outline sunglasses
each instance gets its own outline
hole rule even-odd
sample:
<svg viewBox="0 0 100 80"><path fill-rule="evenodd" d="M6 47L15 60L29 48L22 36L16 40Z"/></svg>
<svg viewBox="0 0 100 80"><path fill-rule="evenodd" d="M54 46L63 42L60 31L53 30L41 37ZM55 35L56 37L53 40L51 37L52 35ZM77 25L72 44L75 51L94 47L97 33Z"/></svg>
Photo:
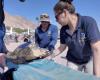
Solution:
<svg viewBox="0 0 100 80"><path fill-rule="evenodd" d="M57 21L58 20L60 15L64 12L62 11L58 13L57 14L55 17Z"/></svg>
<svg viewBox="0 0 100 80"><path fill-rule="evenodd" d="M40 18L49 18L49 16L45 15L41 15Z"/></svg>

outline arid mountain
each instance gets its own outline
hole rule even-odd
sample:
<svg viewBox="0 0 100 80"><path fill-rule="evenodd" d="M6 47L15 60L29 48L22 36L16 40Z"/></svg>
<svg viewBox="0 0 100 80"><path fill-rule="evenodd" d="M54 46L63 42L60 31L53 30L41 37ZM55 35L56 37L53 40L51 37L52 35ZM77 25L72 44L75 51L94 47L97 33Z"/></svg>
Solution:
<svg viewBox="0 0 100 80"><path fill-rule="evenodd" d="M20 16L15 16L11 15L6 12L5 13L5 21L4 21L6 26L15 27L16 28L27 29L28 27L32 29L36 28L35 27L35 24L25 18L24 18Z"/></svg>

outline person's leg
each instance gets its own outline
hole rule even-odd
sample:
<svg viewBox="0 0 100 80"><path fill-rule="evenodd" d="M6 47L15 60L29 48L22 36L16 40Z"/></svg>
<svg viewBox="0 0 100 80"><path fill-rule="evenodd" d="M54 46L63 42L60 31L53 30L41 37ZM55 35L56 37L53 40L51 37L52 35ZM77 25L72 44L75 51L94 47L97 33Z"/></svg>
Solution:
<svg viewBox="0 0 100 80"><path fill-rule="evenodd" d="M84 72L85 66L85 64L81 64L83 65L79 65L78 68L79 71Z"/></svg>
<svg viewBox="0 0 100 80"><path fill-rule="evenodd" d="M91 59L86 65L84 72L91 74L93 74L93 59Z"/></svg>

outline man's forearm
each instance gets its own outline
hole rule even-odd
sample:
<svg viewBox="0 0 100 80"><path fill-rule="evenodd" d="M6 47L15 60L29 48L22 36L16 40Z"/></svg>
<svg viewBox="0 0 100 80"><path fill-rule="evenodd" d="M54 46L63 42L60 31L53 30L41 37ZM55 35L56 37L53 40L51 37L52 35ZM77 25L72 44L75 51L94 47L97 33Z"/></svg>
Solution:
<svg viewBox="0 0 100 80"><path fill-rule="evenodd" d="M55 50L54 51L54 56L58 56L60 54L66 49L66 45L63 45L62 47L62 45Z"/></svg>

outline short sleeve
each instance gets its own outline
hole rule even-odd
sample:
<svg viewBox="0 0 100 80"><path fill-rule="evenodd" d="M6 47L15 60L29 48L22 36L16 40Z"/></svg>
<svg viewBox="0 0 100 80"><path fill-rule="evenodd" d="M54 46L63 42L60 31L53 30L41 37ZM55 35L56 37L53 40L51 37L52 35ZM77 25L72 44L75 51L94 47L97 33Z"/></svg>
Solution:
<svg viewBox="0 0 100 80"><path fill-rule="evenodd" d="M96 22L93 18L89 18L88 20L87 29L86 27L87 31L87 37L91 43L93 43L100 40L100 33Z"/></svg>
<svg viewBox="0 0 100 80"><path fill-rule="evenodd" d="M66 44L65 38L66 34L66 32L65 34L66 30L63 26L60 31L60 43L62 44Z"/></svg>

